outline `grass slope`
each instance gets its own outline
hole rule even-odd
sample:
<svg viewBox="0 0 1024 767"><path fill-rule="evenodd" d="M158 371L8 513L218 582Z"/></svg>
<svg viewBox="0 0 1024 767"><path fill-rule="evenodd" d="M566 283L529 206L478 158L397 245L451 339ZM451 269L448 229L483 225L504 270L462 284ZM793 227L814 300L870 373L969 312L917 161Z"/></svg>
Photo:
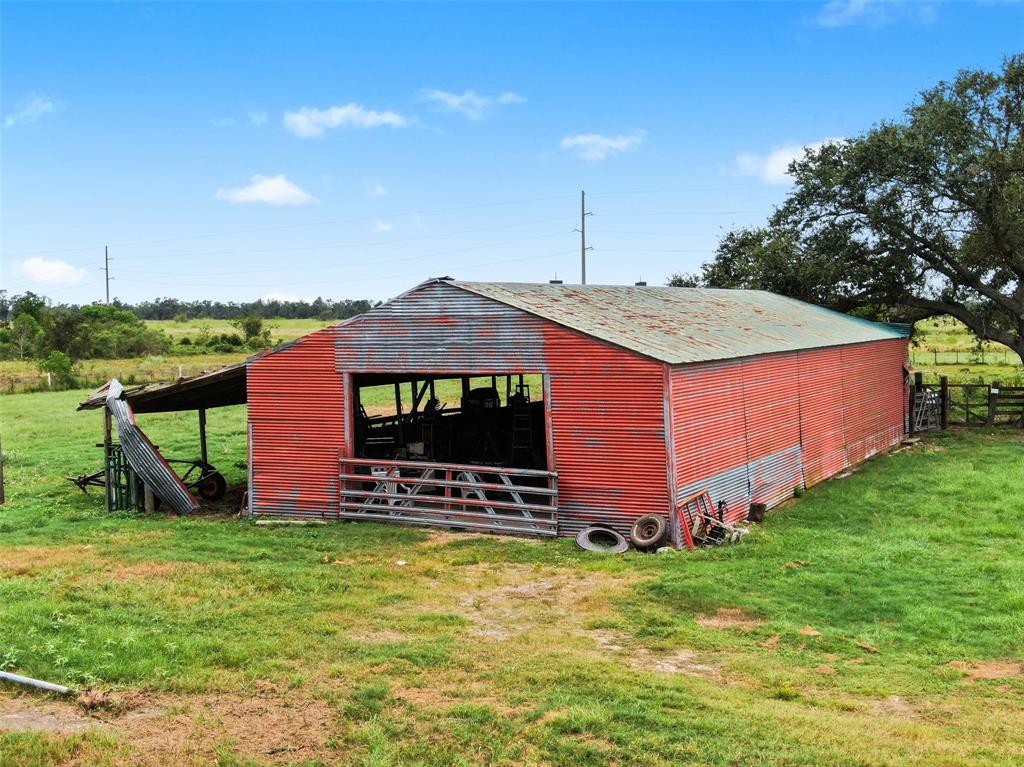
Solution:
<svg viewBox="0 0 1024 767"><path fill-rule="evenodd" d="M683 554L601 557L578 552L569 541L537 542L361 524L274 528L230 517L111 516L61 478L98 465L98 415L71 413L78 392L1 397L9 502L0 509L0 666L41 678L113 690L123 703L99 725L71 706L7 688L0 691L0 713L53 707L54 715L90 726L78 732L0 733L0 765L114 764L603 765L1018 765L1024 760L1021 660L1024 625L1024 545L1017 521L1024 487L1024 444L1017 433L955 433L936 436L916 449L877 458L849 478L821 485L770 516L741 546ZM235 482L244 478L244 409L210 412L212 458ZM193 415L143 415L140 421L169 454L195 452Z"/></svg>

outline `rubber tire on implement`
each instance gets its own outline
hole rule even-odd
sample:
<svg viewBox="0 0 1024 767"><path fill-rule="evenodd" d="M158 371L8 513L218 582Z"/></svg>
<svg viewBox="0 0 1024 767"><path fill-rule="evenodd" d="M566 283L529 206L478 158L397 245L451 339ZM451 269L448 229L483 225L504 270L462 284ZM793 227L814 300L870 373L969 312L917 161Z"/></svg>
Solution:
<svg viewBox="0 0 1024 767"><path fill-rule="evenodd" d="M669 526L667 518L661 515L649 514L637 519L632 526L630 536L632 544L639 549L653 549L660 545L667 535Z"/></svg>
<svg viewBox="0 0 1024 767"><path fill-rule="evenodd" d="M225 478L218 472L214 472L200 482L196 486L196 490L200 497L208 501L217 501L223 498L226 493L227 487Z"/></svg>
<svg viewBox="0 0 1024 767"><path fill-rule="evenodd" d="M618 532L608 527L600 526L588 526L578 533L575 540L578 547L583 550L598 553L621 554L628 550L629 545L626 539Z"/></svg>

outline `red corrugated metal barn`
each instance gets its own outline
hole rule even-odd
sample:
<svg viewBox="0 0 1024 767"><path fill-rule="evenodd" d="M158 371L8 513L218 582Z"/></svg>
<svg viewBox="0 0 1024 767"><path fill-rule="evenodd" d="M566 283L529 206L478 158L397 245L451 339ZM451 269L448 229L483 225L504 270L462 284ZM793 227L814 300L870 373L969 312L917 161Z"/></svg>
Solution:
<svg viewBox="0 0 1024 767"><path fill-rule="evenodd" d="M573 534L594 521L609 524L625 534L636 517L651 513L670 515L679 500L706 489L716 506L724 501L728 520L744 519L752 502L772 506L900 441L905 425L907 334L890 326L869 322L766 292L655 287L461 282L445 278L430 280L367 313L254 358L248 364L250 463L249 509L256 515L392 521L543 535Z"/></svg>

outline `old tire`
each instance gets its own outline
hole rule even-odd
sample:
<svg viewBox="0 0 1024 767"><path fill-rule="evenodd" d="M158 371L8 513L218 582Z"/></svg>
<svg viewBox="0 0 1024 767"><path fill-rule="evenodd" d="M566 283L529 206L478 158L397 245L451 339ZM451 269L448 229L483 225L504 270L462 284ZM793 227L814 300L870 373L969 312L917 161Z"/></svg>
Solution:
<svg viewBox="0 0 1024 767"><path fill-rule="evenodd" d="M609 527L599 526L588 526L578 533L575 540L578 547L583 550L598 553L620 554L628 550L629 544L621 534Z"/></svg>
<svg viewBox="0 0 1024 767"><path fill-rule="evenodd" d="M639 549L653 549L660 545L667 535L669 526L667 518L661 515L649 514L637 519L632 526L630 535L633 545Z"/></svg>
<svg viewBox="0 0 1024 767"><path fill-rule="evenodd" d="M223 498L227 490L226 479L218 472L214 472L205 478L196 485L196 490L200 497L207 501L217 501Z"/></svg>

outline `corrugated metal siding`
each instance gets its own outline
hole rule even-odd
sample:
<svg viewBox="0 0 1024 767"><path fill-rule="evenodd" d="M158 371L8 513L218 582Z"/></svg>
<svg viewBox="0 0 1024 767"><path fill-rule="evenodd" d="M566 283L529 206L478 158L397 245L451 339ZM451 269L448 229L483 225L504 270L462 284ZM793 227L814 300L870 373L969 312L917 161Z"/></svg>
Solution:
<svg viewBox="0 0 1024 767"><path fill-rule="evenodd" d="M552 434L556 467L559 477L560 534L574 534L592 522L609 523L625 535L636 518L648 513L667 514L671 507L668 478L665 423L665 368L661 363L631 354L550 323L544 329L543 341L550 377Z"/></svg>
<svg viewBox="0 0 1024 767"><path fill-rule="evenodd" d="M902 371L907 355L906 341L892 341L842 348L845 432L848 464L853 465L899 441L903 432L904 392Z"/></svg>
<svg viewBox="0 0 1024 767"><path fill-rule="evenodd" d="M771 355L745 360L673 367L670 378L671 446L675 456L677 501L699 490L709 489L713 502L727 501L730 519L742 519L752 501L774 506L792 495L795 486L814 484L900 441L903 433L905 401L902 370L907 351L906 339L895 339L837 348Z"/></svg>
<svg viewBox="0 0 1024 767"><path fill-rule="evenodd" d="M795 488L803 484L801 446L800 366L798 353L787 353L755 358L742 363L744 386L744 403L747 425L748 476L751 490L751 501L773 506L792 496ZM742 518L747 510L730 509L730 513Z"/></svg>
<svg viewBox="0 0 1024 767"><path fill-rule="evenodd" d="M802 437L805 483L811 486L840 472L847 466L844 404L842 349L821 349L800 354Z"/></svg>
<svg viewBox="0 0 1024 767"><path fill-rule="evenodd" d="M312 334L287 347L250 361L247 369L251 452L252 456L250 508L253 514L284 515L312 517L332 517L337 514L339 461L345 444L343 376L336 370L334 344L335 328L328 328Z"/></svg>
<svg viewBox="0 0 1024 767"><path fill-rule="evenodd" d="M747 432L742 361L732 361L679 367L672 370L670 406L673 426L671 434L677 472L677 500L703 490L708 490L715 504L725 500L730 514L745 513L749 503Z"/></svg>
<svg viewBox="0 0 1024 767"><path fill-rule="evenodd" d="M453 287L444 283L433 283L411 292L337 327L336 339L338 367L344 371L397 373L402 372L457 371L467 373L488 373L501 370L543 372L546 361L542 340L544 320L509 306Z"/></svg>
<svg viewBox="0 0 1024 767"><path fill-rule="evenodd" d="M594 520L609 523L626 533L635 518L646 513L668 513L670 498L665 442L664 365L565 328L499 302L441 283L430 283L337 328L337 364L342 372L483 374L497 372L543 373L549 376L549 404L555 469L559 472L559 532L569 536Z"/></svg>

